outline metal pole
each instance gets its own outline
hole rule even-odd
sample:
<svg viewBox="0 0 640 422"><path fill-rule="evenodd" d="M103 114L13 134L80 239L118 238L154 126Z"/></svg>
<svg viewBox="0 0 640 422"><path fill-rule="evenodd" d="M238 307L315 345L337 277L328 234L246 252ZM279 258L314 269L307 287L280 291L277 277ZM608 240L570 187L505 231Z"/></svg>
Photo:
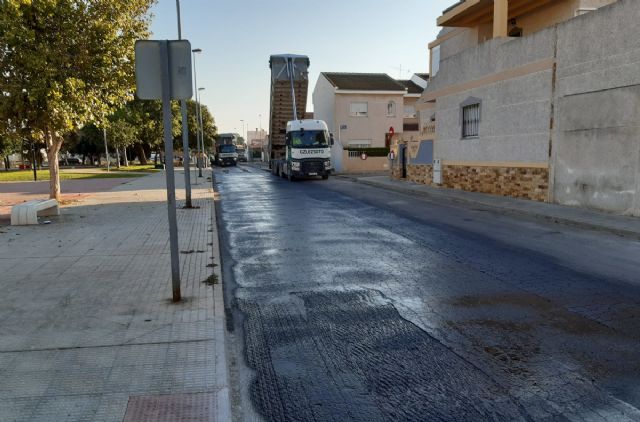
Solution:
<svg viewBox="0 0 640 422"><path fill-rule="evenodd" d="M183 159L183 163L185 184L186 208L192 208L192 200L190 174L190 155L189 142L187 101L182 99L180 102L181 109L182 127ZM181 23L181 14L180 1L176 0L178 27L178 39L182 40Z"/></svg>
<svg viewBox="0 0 640 422"><path fill-rule="evenodd" d="M196 100L198 104L199 102L199 97L197 85L197 75L196 58L196 54L194 51L193 55L194 59L194 83L196 95ZM200 147L199 136L197 136L197 153L198 157L196 161L196 163L198 171L198 176L196 177L202 177L202 172L200 162Z"/></svg>
<svg viewBox="0 0 640 422"><path fill-rule="evenodd" d="M170 240L170 247L172 280L173 302L181 301L180 280L180 269L178 245L178 235L176 209L176 202L175 183L173 163L172 117L171 104L171 85L169 63L169 54L168 41L162 41L160 45L160 49L162 72L162 86L163 118L165 153L168 217Z"/></svg>
<svg viewBox="0 0 640 422"><path fill-rule="evenodd" d="M293 60L292 58L288 58L287 63L287 67L289 75L290 81L292 100L293 107L294 121L298 120L297 111L295 92L294 83L294 67Z"/></svg>
<svg viewBox="0 0 640 422"><path fill-rule="evenodd" d="M199 100L198 103L198 107L199 113L198 113L200 133L200 141L201 149L204 156L204 148L205 150L204 141L203 123L202 114L201 99L199 93L198 95ZM201 165L200 171L202 171L202 167ZM202 177L202 174L199 175Z"/></svg>
<svg viewBox="0 0 640 422"><path fill-rule="evenodd" d="M103 130L103 132L104 142L106 159L107 163L107 172L111 171L110 170L110 165L108 148L107 141L107 131L105 127Z"/></svg>
<svg viewBox="0 0 640 422"><path fill-rule="evenodd" d="M37 173L36 164L37 166L36 159L36 148L35 141L33 141L32 144L32 164L34 179L34 181L37 181Z"/></svg>

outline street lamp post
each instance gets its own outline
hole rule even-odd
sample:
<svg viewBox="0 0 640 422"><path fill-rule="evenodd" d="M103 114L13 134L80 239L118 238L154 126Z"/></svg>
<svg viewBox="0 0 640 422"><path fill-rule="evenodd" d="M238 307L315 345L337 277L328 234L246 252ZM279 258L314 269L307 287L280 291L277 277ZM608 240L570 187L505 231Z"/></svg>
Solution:
<svg viewBox="0 0 640 422"><path fill-rule="evenodd" d="M201 49L197 48L192 50L193 55L194 69L194 84L196 95L196 101L199 105L199 98L197 86L197 81L196 58L196 54L202 53ZM196 161L198 172L199 177L203 177L202 172L200 161L200 143L197 135L197 142L198 158Z"/></svg>
<svg viewBox="0 0 640 422"><path fill-rule="evenodd" d="M190 154L188 134L188 123L187 100L181 100L180 102L181 108L183 152L183 165L185 176L185 191L186 201L185 208L192 208L190 172ZM182 40L181 19L181 15L180 0L176 0L178 28L178 38Z"/></svg>
<svg viewBox="0 0 640 422"><path fill-rule="evenodd" d="M198 94L198 98L199 98L197 105L198 109L198 119L200 135L200 143L201 149L204 155L205 148L204 141L203 116L202 118L202 105L201 98L200 94ZM198 87L198 93L206 89L204 87L200 87L199 89ZM206 160L205 163L206 165Z"/></svg>

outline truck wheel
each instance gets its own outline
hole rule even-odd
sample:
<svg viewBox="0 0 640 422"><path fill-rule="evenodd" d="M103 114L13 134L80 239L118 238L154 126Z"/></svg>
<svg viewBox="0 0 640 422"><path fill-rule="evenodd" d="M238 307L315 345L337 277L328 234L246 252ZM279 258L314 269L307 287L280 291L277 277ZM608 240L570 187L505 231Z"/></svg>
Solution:
<svg viewBox="0 0 640 422"><path fill-rule="evenodd" d="M295 176L291 175L293 174L288 174L288 179L291 183L292 182L295 180Z"/></svg>
<svg viewBox="0 0 640 422"><path fill-rule="evenodd" d="M322 174L322 179L325 180L329 179L329 175L327 174L323 175Z"/></svg>

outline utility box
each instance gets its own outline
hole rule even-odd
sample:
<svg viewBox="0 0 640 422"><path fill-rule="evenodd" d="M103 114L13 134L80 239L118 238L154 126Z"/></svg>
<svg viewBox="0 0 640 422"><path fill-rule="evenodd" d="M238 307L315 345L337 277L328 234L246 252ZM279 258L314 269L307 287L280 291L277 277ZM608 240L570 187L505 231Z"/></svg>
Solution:
<svg viewBox="0 0 640 422"><path fill-rule="evenodd" d="M434 159L433 162L433 183L437 185L441 185L442 183L442 168L441 159Z"/></svg>

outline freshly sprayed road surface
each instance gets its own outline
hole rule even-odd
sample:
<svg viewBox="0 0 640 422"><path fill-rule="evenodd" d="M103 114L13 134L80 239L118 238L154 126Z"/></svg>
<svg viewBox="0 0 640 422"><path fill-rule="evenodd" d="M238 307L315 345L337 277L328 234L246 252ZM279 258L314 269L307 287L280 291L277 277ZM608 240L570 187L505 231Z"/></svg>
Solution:
<svg viewBox="0 0 640 422"><path fill-rule="evenodd" d="M262 418L275 421L393 421L640 420L640 242L612 236L501 216L481 208L470 209L455 203L435 203L342 180L289 182L252 167L216 170L217 187L221 195L220 219L226 292L232 335L237 337L236 406L245 412L239 419Z"/></svg>

